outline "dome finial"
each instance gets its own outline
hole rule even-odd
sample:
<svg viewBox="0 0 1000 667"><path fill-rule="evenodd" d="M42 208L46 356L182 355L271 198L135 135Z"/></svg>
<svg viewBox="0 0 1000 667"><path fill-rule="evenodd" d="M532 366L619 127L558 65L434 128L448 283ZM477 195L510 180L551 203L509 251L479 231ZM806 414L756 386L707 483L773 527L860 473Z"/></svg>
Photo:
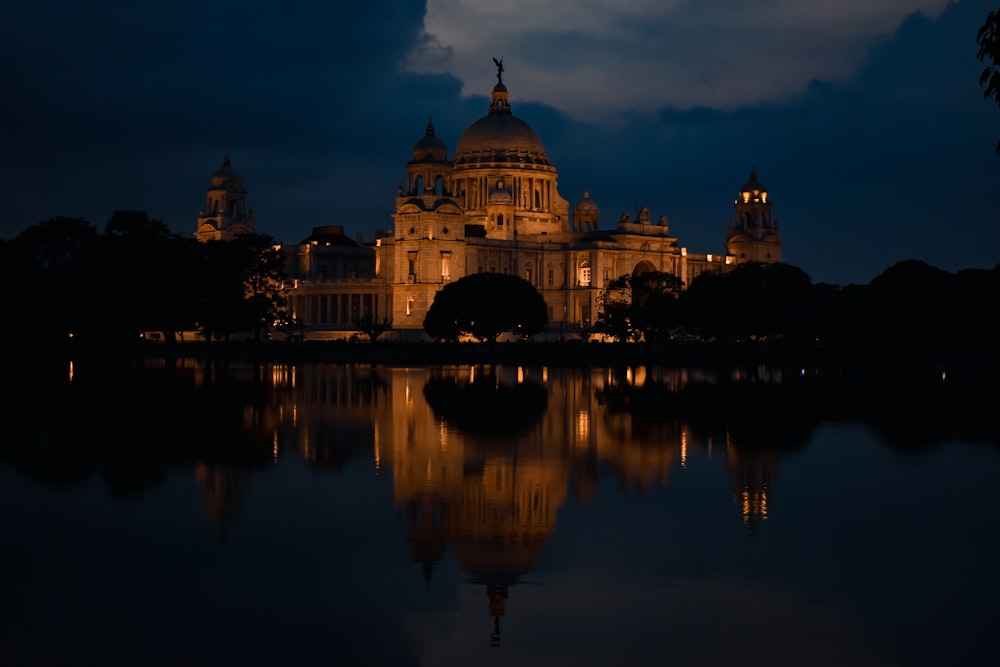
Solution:
<svg viewBox="0 0 1000 667"><path fill-rule="evenodd" d="M432 122L432 118L429 114L428 123L426 127L426 136L435 136L435 129Z"/></svg>
<svg viewBox="0 0 1000 667"><path fill-rule="evenodd" d="M503 59L501 56L499 59L493 56L493 61L497 68L497 73L498 85L503 85L502 78L502 74L504 70L502 61Z"/></svg>

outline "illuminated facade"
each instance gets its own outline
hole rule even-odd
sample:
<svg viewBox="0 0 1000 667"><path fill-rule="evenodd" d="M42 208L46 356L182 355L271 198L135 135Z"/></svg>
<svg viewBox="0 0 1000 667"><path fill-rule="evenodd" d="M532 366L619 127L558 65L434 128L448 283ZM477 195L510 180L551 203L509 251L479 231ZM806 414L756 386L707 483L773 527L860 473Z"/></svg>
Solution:
<svg viewBox="0 0 1000 667"><path fill-rule="evenodd" d="M290 278L286 291L293 314L305 325L305 338L341 337L357 330L353 322L363 315L391 318L396 334L422 331L423 319L437 292L447 283L477 272L517 274L531 283L546 300L551 328L562 331L589 327L596 320L598 296L607 282L625 274L661 271L676 275L687 285L704 271L726 271L742 261L780 261L781 243L777 223L771 216L772 203L753 171L736 202L736 220L729 223L725 254L690 253L670 232L665 214L654 220L644 206L634 218L624 212L612 227L602 228L599 208L586 191L574 208L558 193L557 174L533 128L514 115L500 71L487 114L468 127L450 158L430 119L407 164L405 185L400 185L396 195L393 232L368 245L346 238L341 227L317 227L305 241L285 247ZM209 189L209 210L243 210L245 191L221 192ZM199 221L199 239L216 238L235 224L203 213Z"/></svg>

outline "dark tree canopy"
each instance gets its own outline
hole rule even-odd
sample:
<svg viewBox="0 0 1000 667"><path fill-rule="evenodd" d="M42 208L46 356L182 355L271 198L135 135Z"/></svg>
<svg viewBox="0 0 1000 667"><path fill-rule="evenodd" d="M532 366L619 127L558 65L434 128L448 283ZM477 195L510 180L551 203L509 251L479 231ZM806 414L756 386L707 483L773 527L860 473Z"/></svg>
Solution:
<svg viewBox="0 0 1000 667"><path fill-rule="evenodd" d="M527 281L517 276L494 273L475 273L448 284L437 293L423 323L425 332L433 338L440 340L455 340L463 333L470 334L480 340L494 342L501 332L511 331L527 336L540 332L548 323L547 306L540 293Z"/></svg>
<svg viewBox="0 0 1000 667"><path fill-rule="evenodd" d="M621 342L643 338L648 342L663 342L668 339L671 331L679 325L678 297L682 293L684 285L680 278L670 273L654 271L635 274L625 274L609 282L598 297L598 313L596 328Z"/></svg>
<svg viewBox="0 0 1000 667"><path fill-rule="evenodd" d="M988 13L983 25L979 29L977 36L978 49L977 56L979 60L987 65L982 72L980 78L980 84L984 89L983 94L985 99L992 99L1000 106L1000 8ZM1000 153L1000 141L995 149Z"/></svg>
<svg viewBox="0 0 1000 667"><path fill-rule="evenodd" d="M810 277L800 268L784 263L746 262L727 274L705 273L695 279L685 295L686 309L691 322L706 335L727 338L759 338L776 335L794 335L803 333L802 328L810 319L812 288Z"/></svg>

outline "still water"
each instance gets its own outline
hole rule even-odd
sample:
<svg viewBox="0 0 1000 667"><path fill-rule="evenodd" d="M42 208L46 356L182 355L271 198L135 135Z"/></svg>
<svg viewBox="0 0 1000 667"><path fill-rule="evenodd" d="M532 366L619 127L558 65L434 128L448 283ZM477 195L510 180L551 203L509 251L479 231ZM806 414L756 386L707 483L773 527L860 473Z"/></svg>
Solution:
<svg viewBox="0 0 1000 667"><path fill-rule="evenodd" d="M988 665L996 659L1000 465L994 389L947 376L882 378L799 369L547 368L476 366L409 368L323 364L223 363L191 360L117 365L90 361L56 368L14 367L2 413L6 431L0 455L3 584L0 662L6 665L304 664L369 665Z"/></svg>

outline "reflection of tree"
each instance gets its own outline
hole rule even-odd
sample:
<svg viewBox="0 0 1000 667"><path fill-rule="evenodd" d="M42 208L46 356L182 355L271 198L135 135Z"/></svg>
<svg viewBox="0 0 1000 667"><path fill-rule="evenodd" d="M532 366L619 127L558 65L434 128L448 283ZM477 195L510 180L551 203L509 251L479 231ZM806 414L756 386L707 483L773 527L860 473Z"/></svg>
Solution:
<svg viewBox="0 0 1000 667"><path fill-rule="evenodd" d="M13 400L5 405L5 420L13 437L0 444L0 457L14 461L22 471L47 483L60 486L77 483L99 472L112 495L137 496L161 482L169 468L202 460L250 468L269 459L272 447L268 433L245 428L246 406L260 405L267 395L260 383L236 381L222 374L196 382L194 375L175 368L143 369L129 363L103 362L77 362L72 380L32 367Z"/></svg>
<svg viewBox="0 0 1000 667"><path fill-rule="evenodd" d="M198 462L195 467L195 476L203 495L207 516L218 531L221 539L226 540L232 524L242 508L250 480L249 472L244 469Z"/></svg>
<svg viewBox="0 0 1000 667"><path fill-rule="evenodd" d="M493 375L485 375L470 381L463 381L455 377L440 377L428 379L423 389L424 396L435 415L467 433L487 438L506 439L526 433L545 414L548 398L546 388L531 381L506 384Z"/></svg>

